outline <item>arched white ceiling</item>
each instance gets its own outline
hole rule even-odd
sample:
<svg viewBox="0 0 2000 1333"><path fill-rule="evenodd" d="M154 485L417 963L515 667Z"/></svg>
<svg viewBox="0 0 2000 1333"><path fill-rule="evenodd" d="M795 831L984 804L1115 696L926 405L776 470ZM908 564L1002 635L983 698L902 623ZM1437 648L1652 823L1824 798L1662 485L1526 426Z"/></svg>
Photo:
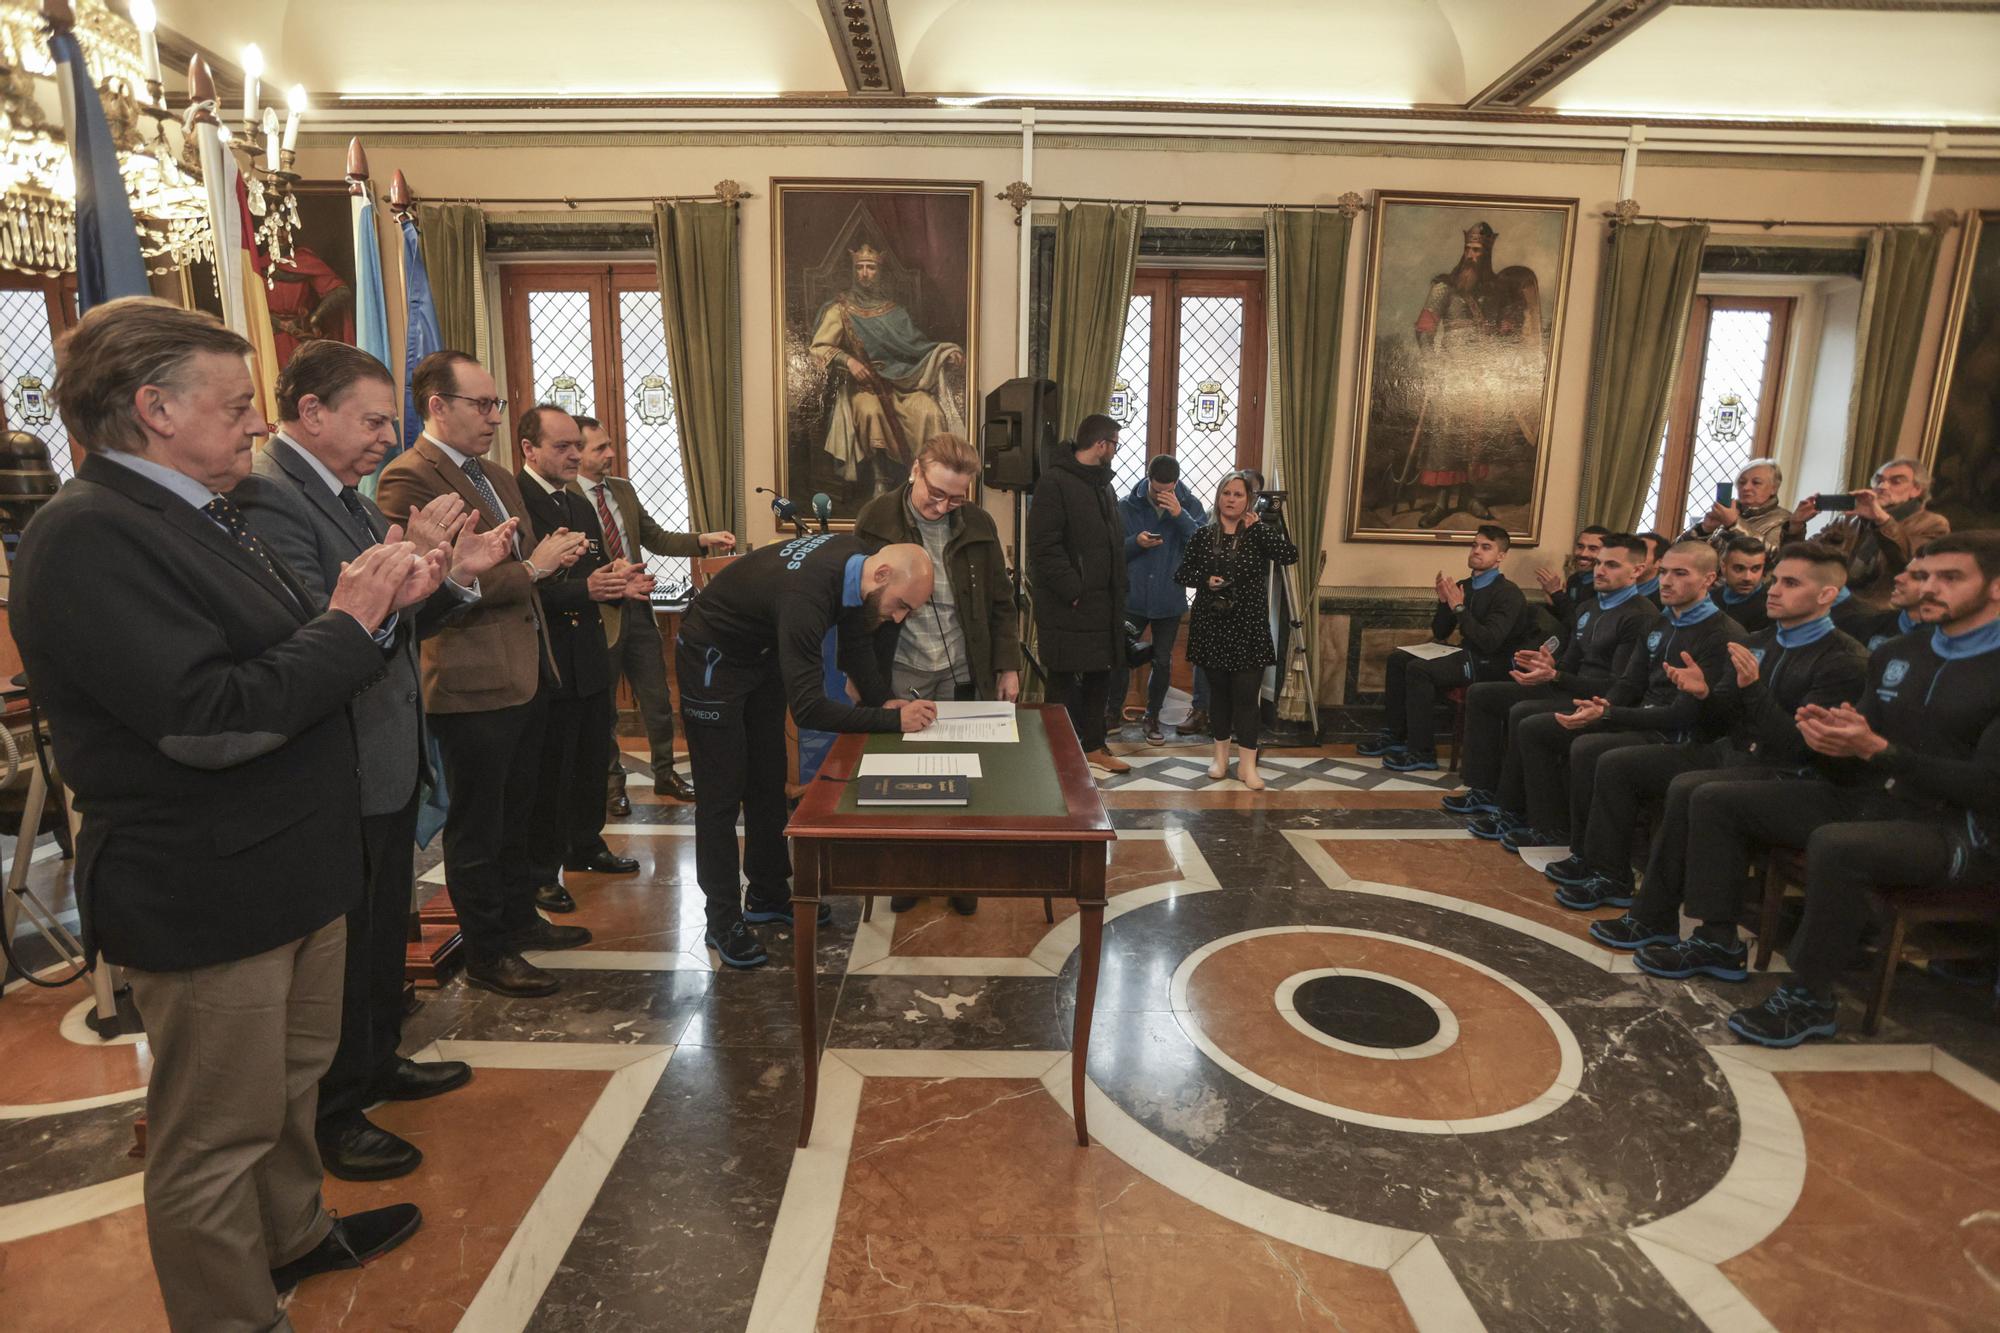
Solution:
<svg viewBox="0 0 2000 1333"><path fill-rule="evenodd" d="M970 95L1031 95L1400 105L1461 101L1465 82L1454 34L1435 0L1273 0L1224 6L1192 0L894 0L892 14L907 87Z"/></svg>

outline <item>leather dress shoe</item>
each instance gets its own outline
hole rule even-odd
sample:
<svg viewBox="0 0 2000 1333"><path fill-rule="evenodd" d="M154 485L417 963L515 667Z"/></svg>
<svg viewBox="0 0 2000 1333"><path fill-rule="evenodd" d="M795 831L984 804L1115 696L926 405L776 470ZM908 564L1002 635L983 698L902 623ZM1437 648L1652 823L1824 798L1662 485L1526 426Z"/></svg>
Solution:
<svg viewBox="0 0 2000 1333"><path fill-rule="evenodd" d="M530 950L554 951L572 949L591 942L592 934L588 929L576 926L560 926L539 920L535 925L526 928L515 934L509 942L517 950L524 953Z"/></svg>
<svg viewBox="0 0 2000 1333"><path fill-rule="evenodd" d="M555 976L527 962L519 952L509 951L482 960L468 959L464 970L467 983L509 997L539 997L555 993L561 985Z"/></svg>
<svg viewBox="0 0 2000 1333"><path fill-rule="evenodd" d="M374 1095L384 1100L406 1101L419 1100L439 1095L465 1085L472 1077L471 1065L460 1061L439 1061L419 1062L399 1057L376 1079L373 1089Z"/></svg>
<svg viewBox="0 0 2000 1333"><path fill-rule="evenodd" d="M626 792L621 790L611 794L607 801L607 811L608 815L623 817L632 814L632 805Z"/></svg>
<svg viewBox="0 0 2000 1333"><path fill-rule="evenodd" d="M605 874L632 874L640 870L640 863L636 858L622 857L604 848L582 860L571 860L564 863L564 870Z"/></svg>
<svg viewBox="0 0 2000 1333"><path fill-rule="evenodd" d="M360 1268L367 1261L398 1247L421 1227L422 1214L415 1204L402 1203L336 1218L327 1236L308 1253L270 1270L274 1286L281 1296L307 1279L324 1273Z"/></svg>
<svg viewBox="0 0 2000 1333"><path fill-rule="evenodd" d="M677 772L670 772L662 777L656 777L655 788L657 792L682 802L693 802L696 798L694 789L690 781Z"/></svg>
<svg viewBox="0 0 2000 1333"><path fill-rule="evenodd" d="M360 1112L319 1124L316 1137L323 1166L328 1174L345 1181L375 1181L397 1178L413 1172L424 1160L421 1151L405 1140L372 1124Z"/></svg>
<svg viewBox="0 0 2000 1333"><path fill-rule="evenodd" d="M575 912L577 905L573 897L564 885L556 883L539 886L535 892L535 904L541 909L557 914Z"/></svg>

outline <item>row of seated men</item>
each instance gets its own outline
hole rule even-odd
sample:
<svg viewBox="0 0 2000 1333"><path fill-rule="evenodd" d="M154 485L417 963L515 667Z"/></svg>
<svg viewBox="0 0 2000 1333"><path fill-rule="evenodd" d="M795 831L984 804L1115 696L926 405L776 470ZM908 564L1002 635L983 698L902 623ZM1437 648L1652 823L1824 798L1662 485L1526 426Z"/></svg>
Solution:
<svg viewBox="0 0 2000 1333"><path fill-rule="evenodd" d="M2000 532L1947 532L1906 548L1889 538L1857 543L1851 529L1876 523L1862 491L1854 515L1826 541L1787 540L1772 553L1752 533L1693 531L1669 545L1661 535L1588 532L1578 544L1576 573L1550 599L1564 620L1558 632L1498 570L1508 535L1482 528L1468 555L1468 579L1438 578L1437 639L1457 634L1461 649L1444 657L1391 653L1387 684L1388 725L1359 749L1404 772L1434 767L1432 706L1440 691L1464 686L1464 792L1443 801L1478 836L1516 854L1528 847L1567 849L1546 871L1558 903L1571 910L1626 909L1592 923L1591 935L1657 977L1745 981L1749 966L1740 933L1751 869L1768 847L1805 850L1806 914L1787 950L1793 981L1728 1020L1740 1039L1781 1048L1835 1033L1835 981L1859 949L1871 919L1870 892L2000 880ZM1922 468L1901 459L1891 465L1921 484Z"/></svg>

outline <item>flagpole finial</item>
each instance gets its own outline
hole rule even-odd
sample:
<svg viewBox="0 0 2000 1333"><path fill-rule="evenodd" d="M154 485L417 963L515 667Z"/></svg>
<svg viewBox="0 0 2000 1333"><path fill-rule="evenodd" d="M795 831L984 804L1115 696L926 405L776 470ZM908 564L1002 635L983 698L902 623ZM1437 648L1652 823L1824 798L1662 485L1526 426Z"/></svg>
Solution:
<svg viewBox="0 0 2000 1333"><path fill-rule="evenodd" d="M202 123L218 123L213 110L216 94L212 73L203 57L197 54L190 58L188 70L189 102L195 121Z"/></svg>
<svg viewBox="0 0 2000 1333"><path fill-rule="evenodd" d="M61 33L73 30L76 21L73 7L69 0L43 0L40 11L54 33Z"/></svg>
<svg viewBox="0 0 2000 1333"><path fill-rule="evenodd" d="M366 196L368 190L369 168L366 154L359 137L353 137L348 145L345 177L349 184L350 194Z"/></svg>
<svg viewBox="0 0 2000 1333"><path fill-rule="evenodd" d="M400 217L408 215L414 208L414 198L403 171L399 168L393 173L392 181L388 194L388 200L393 212Z"/></svg>

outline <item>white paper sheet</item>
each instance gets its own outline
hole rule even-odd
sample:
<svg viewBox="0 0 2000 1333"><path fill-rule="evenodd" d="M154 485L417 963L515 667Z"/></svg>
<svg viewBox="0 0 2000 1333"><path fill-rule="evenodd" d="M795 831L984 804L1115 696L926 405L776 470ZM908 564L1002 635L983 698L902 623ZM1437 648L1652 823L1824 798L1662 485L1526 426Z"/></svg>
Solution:
<svg viewBox="0 0 2000 1333"><path fill-rule="evenodd" d="M924 730L903 735L904 742L971 744L1018 743L1019 737L1017 721L1011 713L1006 717L940 719Z"/></svg>
<svg viewBox="0 0 2000 1333"><path fill-rule="evenodd" d="M1426 660L1436 659L1463 651L1455 645L1432 642L1423 643L1399 645L1396 651L1401 651Z"/></svg>
<svg viewBox="0 0 2000 1333"><path fill-rule="evenodd" d="M925 752L913 754L870 753L863 756L857 776L934 776L960 774L976 779L983 776L979 755L969 753Z"/></svg>
<svg viewBox="0 0 2000 1333"><path fill-rule="evenodd" d="M1014 703L1003 701L953 701L941 700L936 702L937 715L942 720L956 720L982 718L1003 719L1012 719L1016 711Z"/></svg>

